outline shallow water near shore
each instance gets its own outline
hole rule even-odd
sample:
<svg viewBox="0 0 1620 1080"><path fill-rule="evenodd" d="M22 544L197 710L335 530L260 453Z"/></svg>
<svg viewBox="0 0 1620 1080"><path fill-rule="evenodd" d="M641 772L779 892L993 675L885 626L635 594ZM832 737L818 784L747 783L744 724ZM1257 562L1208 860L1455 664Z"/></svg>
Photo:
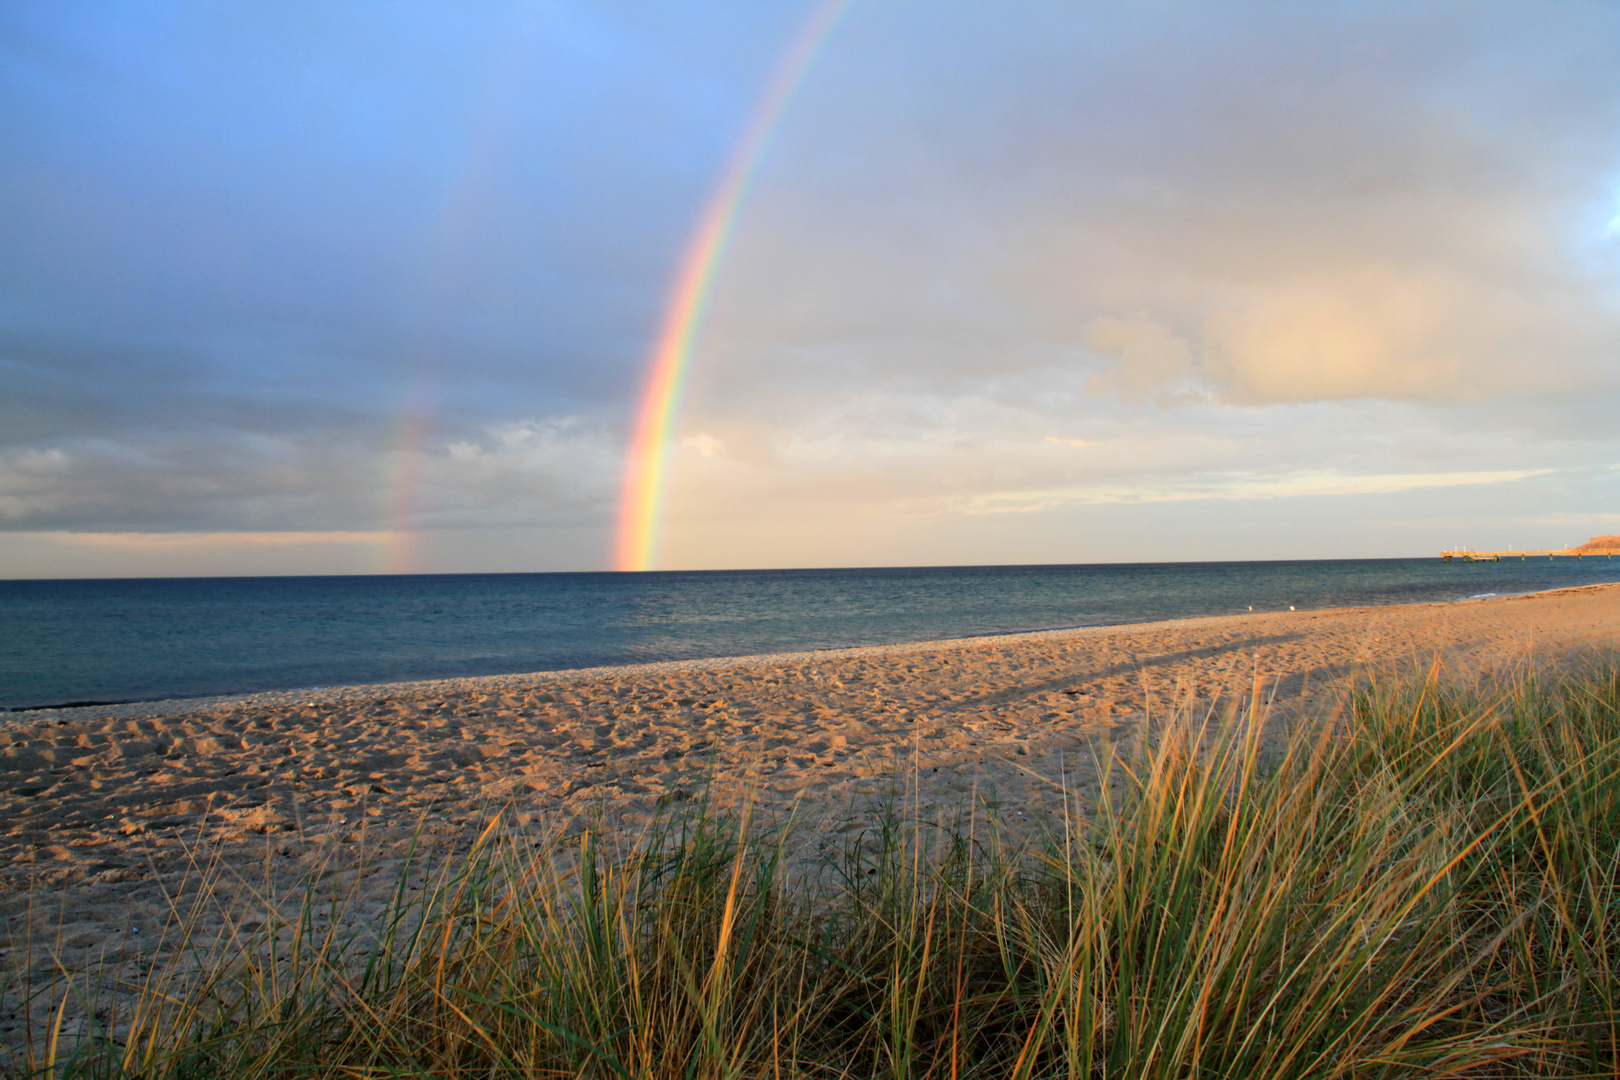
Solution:
<svg viewBox="0 0 1620 1080"><path fill-rule="evenodd" d="M1464 600L1620 580L1620 562L1603 559L1454 564L1428 559L694 572L0 581L0 709L78 702L110 702L414 679L496 674L904 642L1261 611Z"/></svg>

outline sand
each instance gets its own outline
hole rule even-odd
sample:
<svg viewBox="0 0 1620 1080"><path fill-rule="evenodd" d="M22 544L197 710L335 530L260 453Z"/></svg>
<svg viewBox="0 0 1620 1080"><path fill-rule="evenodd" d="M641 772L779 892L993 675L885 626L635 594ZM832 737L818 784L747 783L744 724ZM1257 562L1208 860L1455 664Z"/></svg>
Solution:
<svg viewBox="0 0 1620 1080"><path fill-rule="evenodd" d="M1181 708L1203 711L1261 688L1273 724L1329 717L1358 673L1427 666L1438 656L1454 676L1556 663L1620 645L1620 584L1459 603L1268 613L906 645L580 671L368 686L9 714L0 733L0 910L4 961L42 973L152 944L174 898L192 895L207 871L220 906L203 920L214 929L262 917L267 895L298 896L311 881L347 892L352 920L380 912L411 837L454 852L498 809L514 829L554 836L593 822L632 834L662 807L706 797L730 808L747 792L763 821L796 814L806 851L831 853L870 826L882 798L899 792L925 820L993 809L1012 823L1036 821L1070 795L1095 794L1095 761Z"/></svg>

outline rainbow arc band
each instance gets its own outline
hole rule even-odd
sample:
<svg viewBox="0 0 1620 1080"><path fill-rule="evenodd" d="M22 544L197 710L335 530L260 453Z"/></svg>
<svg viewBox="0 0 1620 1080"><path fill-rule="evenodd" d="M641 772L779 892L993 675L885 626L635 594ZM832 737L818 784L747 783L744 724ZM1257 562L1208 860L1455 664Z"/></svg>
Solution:
<svg viewBox="0 0 1620 1080"><path fill-rule="evenodd" d="M783 57L733 151L719 184L710 198L680 264L651 357L625 465L620 502L615 564L618 570L649 570L655 567L663 511L669 444L716 271L724 256L752 182L773 134L803 77L852 0L821 0Z"/></svg>

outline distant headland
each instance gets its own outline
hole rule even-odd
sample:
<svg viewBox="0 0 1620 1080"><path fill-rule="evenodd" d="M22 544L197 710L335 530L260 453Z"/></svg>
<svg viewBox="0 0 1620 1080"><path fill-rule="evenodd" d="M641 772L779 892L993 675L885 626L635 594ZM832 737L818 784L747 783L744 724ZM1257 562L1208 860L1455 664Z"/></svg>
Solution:
<svg viewBox="0 0 1620 1080"><path fill-rule="evenodd" d="M1611 554L1620 553L1620 535L1592 537L1588 542L1574 549L1573 553L1586 554Z"/></svg>

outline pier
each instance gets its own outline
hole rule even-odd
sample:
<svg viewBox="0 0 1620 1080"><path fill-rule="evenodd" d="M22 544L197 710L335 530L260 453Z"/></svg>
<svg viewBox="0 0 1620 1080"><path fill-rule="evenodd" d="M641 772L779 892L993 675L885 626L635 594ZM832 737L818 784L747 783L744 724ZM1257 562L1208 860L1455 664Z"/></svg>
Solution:
<svg viewBox="0 0 1620 1080"><path fill-rule="evenodd" d="M1583 548L1568 548L1555 550L1529 550L1481 551L1469 549L1458 549L1443 551L1439 554L1445 562L1499 562L1506 558L1519 557L1523 562L1532 557L1546 557L1550 561L1560 557L1573 557L1581 561L1586 554L1611 560L1620 549L1590 550Z"/></svg>

